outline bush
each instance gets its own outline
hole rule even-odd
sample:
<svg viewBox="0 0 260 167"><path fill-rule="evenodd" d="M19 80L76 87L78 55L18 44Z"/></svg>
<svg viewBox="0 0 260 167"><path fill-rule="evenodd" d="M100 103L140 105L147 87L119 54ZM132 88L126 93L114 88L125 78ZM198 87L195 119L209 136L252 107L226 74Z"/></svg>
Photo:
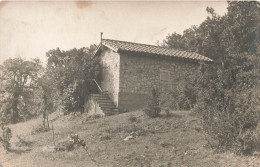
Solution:
<svg viewBox="0 0 260 167"><path fill-rule="evenodd" d="M93 45L88 48L74 49L66 51L62 51L58 48L50 51L46 53L48 59L48 63L46 69L46 76L49 77L50 88L52 88L52 95L55 91L58 97L52 97L54 109L61 104L64 108L63 112L65 115L76 111L84 112L84 106L85 98L89 96L92 93L98 93L98 87L92 79L96 79L96 82L100 83L102 79L102 67L100 63L99 59L93 59L92 55L94 54L96 48L97 47Z"/></svg>
<svg viewBox="0 0 260 167"><path fill-rule="evenodd" d="M170 117L171 113L170 115L170 110L167 108L165 109L166 117Z"/></svg>
<svg viewBox="0 0 260 167"><path fill-rule="evenodd" d="M7 127L2 127L2 137L0 137L0 141L2 144L5 150L8 151L10 150L10 141L12 136L11 129Z"/></svg>
<svg viewBox="0 0 260 167"><path fill-rule="evenodd" d="M217 140L220 148L226 150L232 150L239 154L249 154L253 152L253 149L256 145L256 130L259 120L259 96L257 92L258 83L250 86L250 84L255 83L250 79L255 78L255 76L246 72L231 71L229 68L224 70L218 70L217 76L207 76L208 74L201 75L200 82L198 83L200 86L198 93L198 102L194 108L195 112L199 114L203 121L204 128L213 138Z"/></svg>
<svg viewBox="0 0 260 167"><path fill-rule="evenodd" d="M32 135L39 133L46 132L50 130L49 128L45 127L41 124L39 125L35 127L34 126L31 132Z"/></svg>
<svg viewBox="0 0 260 167"><path fill-rule="evenodd" d="M130 111L128 109L124 108L120 108L120 111L118 112L123 113L128 113Z"/></svg>
<svg viewBox="0 0 260 167"><path fill-rule="evenodd" d="M238 140L237 145L234 146L236 146L236 150L235 150L237 153L248 154L252 153L255 149L257 145L257 135L255 131L253 130L246 130L248 131L244 131L244 132L239 134L238 136Z"/></svg>
<svg viewBox="0 0 260 167"><path fill-rule="evenodd" d="M25 146L28 147L32 146L33 142L29 141L27 141L21 138L21 136L17 135L17 137L19 141L17 143L16 141L16 146L21 147Z"/></svg>
<svg viewBox="0 0 260 167"><path fill-rule="evenodd" d="M131 116L127 119L132 123L137 121L137 117L133 115L129 115Z"/></svg>
<svg viewBox="0 0 260 167"><path fill-rule="evenodd" d="M67 151L71 151L75 149L76 148L80 147L81 145L85 150L86 145L85 141L79 138L77 134L74 134L69 136L69 141L67 145L66 144L66 149Z"/></svg>
<svg viewBox="0 0 260 167"><path fill-rule="evenodd" d="M160 103L162 108L169 108L175 110L189 110L193 108L196 103L197 95L196 81L197 79L197 73L193 72L195 73L187 73L179 80L177 85L174 85L171 91L167 90L167 92L162 92L160 98Z"/></svg>
<svg viewBox="0 0 260 167"><path fill-rule="evenodd" d="M84 147L82 148L86 149L86 145L84 140L80 139L77 134L72 134L67 137L69 138L61 142L59 142L55 148L55 151L72 151L81 147Z"/></svg>
<svg viewBox="0 0 260 167"><path fill-rule="evenodd" d="M150 117L153 118L158 117L160 112L161 112L161 110L159 102L159 96L158 89L157 91L154 87L152 90L152 93L147 106L144 110L144 113Z"/></svg>

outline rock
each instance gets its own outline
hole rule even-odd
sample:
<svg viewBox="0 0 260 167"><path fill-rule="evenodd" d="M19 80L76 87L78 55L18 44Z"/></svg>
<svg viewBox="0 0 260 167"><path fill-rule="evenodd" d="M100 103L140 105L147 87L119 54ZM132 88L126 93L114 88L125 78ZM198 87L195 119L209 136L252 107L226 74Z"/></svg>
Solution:
<svg viewBox="0 0 260 167"><path fill-rule="evenodd" d="M42 148L42 151L45 152L55 152L56 150L55 146L46 146Z"/></svg>
<svg viewBox="0 0 260 167"><path fill-rule="evenodd" d="M166 148L171 146L172 144L171 143L164 142L160 143L161 148L162 147L165 147Z"/></svg>
<svg viewBox="0 0 260 167"><path fill-rule="evenodd" d="M130 135L128 136L124 139L122 140L127 141L133 139L133 136Z"/></svg>

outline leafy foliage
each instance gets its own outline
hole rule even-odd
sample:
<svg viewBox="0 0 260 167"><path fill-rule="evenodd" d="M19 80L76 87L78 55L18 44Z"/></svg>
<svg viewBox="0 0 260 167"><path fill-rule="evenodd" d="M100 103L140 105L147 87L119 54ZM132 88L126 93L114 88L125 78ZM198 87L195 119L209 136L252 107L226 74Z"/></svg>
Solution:
<svg viewBox="0 0 260 167"><path fill-rule="evenodd" d="M185 81L187 82L191 81L192 87L188 87L184 86L182 91L178 95L177 99L190 98L185 92L191 88L196 92L195 96L196 102L194 109L204 121L204 129L213 137L218 140L221 148L234 150L240 153L249 153L253 151L256 138L255 132L259 121L259 83L260 73L259 69L260 43L260 17L259 2L250 1L252 2L228 2L228 13L223 16L219 16L215 13L214 9L209 7L206 9L209 15L205 21L199 26L195 26L184 31L183 36L175 33L167 36L164 45L172 48L193 51L197 52L214 60L214 63L209 65L203 63L199 76L195 80L191 78Z"/></svg>
<svg viewBox="0 0 260 167"><path fill-rule="evenodd" d="M8 151L10 150L10 142L12 135L11 129L7 127L2 126L2 136L0 137L0 141L2 144L5 150Z"/></svg>
<svg viewBox="0 0 260 167"><path fill-rule="evenodd" d="M39 85L41 93L41 105L40 109L43 117L43 127L49 129L49 117L48 119L49 113L50 113L54 111L52 95L52 89L50 81L50 78L45 74L40 78L39 83Z"/></svg>
<svg viewBox="0 0 260 167"><path fill-rule="evenodd" d="M90 82L91 79L95 79L99 82L101 79L100 75L101 73L101 67L98 61L92 57L93 53L95 49L95 46L92 46L89 48L74 49L67 51L61 51L59 48L51 51L47 52L48 62L47 67L46 74L50 79L51 86L53 90L52 94L56 94L56 97L61 97L61 101L58 99L53 99L54 103L54 107L62 105L64 113L67 114L73 111L77 111L84 112L84 101L87 95L91 93L91 91L96 91L97 89L94 84Z"/></svg>
<svg viewBox="0 0 260 167"><path fill-rule="evenodd" d="M162 108L170 108L174 110L188 110L193 108L196 103L197 94L196 83L198 78L197 77L198 74L197 73L193 73L191 74L187 74L181 77L183 78L179 80L177 85L173 87L170 91L164 91L161 93L160 100L160 104Z"/></svg>
<svg viewBox="0 0 260 167"><path fill-rule="evenodd" d="M43 68L40 63L39 59L34 59L31 61L26 61L20 58L7 59L1 67L1 75L0 79L1 87L2 91L0 93L2 98L0 102L1 106L0 112L2 117L1 121L3 121L6 123L13 122L11 123L16 123L20 120L24 120L33 116L37 113L37 106L39 103L39 98L35 98L37 93L39 93L37 90L37 83L42 73Z"/></svg>
<svg viewBox="0 0 260 167"><path fill-rule="evenodd" d="M148 104L144 111L145 114L152 118L158 117L160 112L161 112L160 104L158 103L160 103L159 94L158 89L157 91L154 87L151 92L151 96L149 100Z"/></svg>
<svg viewBox="0 0 260 167"><path fill-rule="evenodd" d="M256 78L260 71L244 71L239 66L240 70L220 69L216 77L212 77L210 73L206 72L202 74L198 83L198 93L197 103L194 109L203 119L204 123L204 129L212 136L219 141L221 148L228 149L232 149L244 153L249 153L253 150L254 146L253 144L256 139L255 136L256 129L259 121L259 93L255 90L259 89L259 84Z"/></svg>

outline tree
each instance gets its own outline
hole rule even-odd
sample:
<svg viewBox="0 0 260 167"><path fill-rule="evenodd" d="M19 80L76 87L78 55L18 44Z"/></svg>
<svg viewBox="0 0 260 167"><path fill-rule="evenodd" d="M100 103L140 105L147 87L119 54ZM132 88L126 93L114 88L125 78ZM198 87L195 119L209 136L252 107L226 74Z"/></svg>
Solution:
<svg viewBox="0 0 260 167"><path fill-rule="evenodd" d="M217 76L213 75L211 71L207 70L201 74L197 84L197 103L194 109L203 120L204 128L212 137L218 141L220 148L236 151L238 153L251 154L255 147L256 141L256 129L258 125L260 113L259 108L259 85L260 71L258 67L260 63L259 57L247 54L241 54L239 55L228 56L226 61L231 67L223 69L221 68L217 70ZM237 62L243 62L241 64Z"/></svg>
<svg viewBox="0 0 260 167"><path fill-rule="evenodd" d="M37 81L41 74L43 68L40 63L40 59L34 59L30 61L26 61L20 58L11 58L6 60L1 67L1 75L0 80L2 89L1 94L3 97L1 101L2 106L1 109L2 116L7 116L9 115L12 123L17 123L21 118L22 112L27 112L25 108L28 107L33 95L33 91L37 88ZM29 112L22 114L30 114Z"/></svg>
<svg viewBox="0 0 260 167"><path fill-rule="evenodd" d="M145 109L144 108L144 113L150 117L150 118L154 118L159 116L159 114L161 111L160 103L159 92L156 88L153 88L151 91L151 95L149 99L148 103Z"/></svg>
<svg viewBox="0 0 260 167"><path fill-rule="evenodd" d="M180 37L175 34L170 35L166 38L165 43L168 47L172 47L179 46L171 42L179 42L179 44L185 43L185 49L194 51L211 58L215 61L213 64L202 66L200 75L195 81L194 87L196 94L196 104L194 109L202 119L204 124L205 130L214 138L218 140L221 147L227 149L233 149L243 153L249 153L253 151L254 145L256 128L258 124L260 111L258 106L260 98L259 93L259 85L260 73L259 69L260 59L260 11L259 9L260 3L252 1L248 2L237 2L228 2L228 12L223 16L218 16L211 7L206 9L209 14L206 20L201 23L198 27L186 30ZM178 40L171 39L176 37ZM191 82L190 79L185 82Z"/></svg>
<svg viewBox="0 0 260 167"><path fill-rule="evenodd" d="M51 87L53 88L53 93L58 94L61 99L61 104L63 105L65 114L70 112L77 111L84 112L84 103L85 97L93 91L95 87L90 83L90 79L95 79L99 82L101 78L100 75L101 70L100 69L101 67L97 59L93 59L93 54L95 50L95 45L88 48L74 49L67 51L62 51L58 48L54 50L47 51L48 62L46 71L46 75L50 78Z"/></svg>
<svg viewBox="0 0 260 167"><path fill-rule="evenodd" d="M47 124L47 129L49 129L49 113L53 111L54 111L52 96L52 90L51 83L49 78L45 73L39 80L39 86L41 90L41 110L43 118L43 126L45 129Z"/></svg>
<svg viewBox="0 0 260 167"><path fill-rule="evenodd" d="M193 26L183 32L183 35L178 34L174 33L173 34L169 34L164 41L164 45L165 45L171 48L189 51L196 52L210 58L214 60L215 64L221 64L222 62L224 51L225 51L222 43L221 42L221 35L220 35L223 31L225 27L224 22L224 17L218 16L215 12L213 8L207 7L207 11L209 15L206 19L206 20L201 23L200 26Z"/></svg>

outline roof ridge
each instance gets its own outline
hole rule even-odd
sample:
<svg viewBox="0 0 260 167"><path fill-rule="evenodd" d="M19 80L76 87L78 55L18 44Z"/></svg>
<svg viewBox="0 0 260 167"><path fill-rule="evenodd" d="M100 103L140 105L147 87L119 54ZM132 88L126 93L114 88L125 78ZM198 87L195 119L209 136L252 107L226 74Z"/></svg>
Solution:
<svg viewBox="0 0 260 167"><path fill-rule="evenodd" d="M154 45L148 44L139 43L133 42L124 41L111 39L101 39L103 40L107 40L121 42L135 44L149 46L162 48L167 49L173 50L177 50L177 49L170 48L161 46ZM183 50L178 50L180 51L181 51Z"/></svg>
<svg viewBox="0 0 260 167"><path fill-rule="evenodd" d="M102 40L107 47L111 49L110 47L114 48L115 51L122 50L129 51L149 53L154 54L158 54L162 55L179 57L191 59L209 61L213 61L213 60L207 57L195 52L188 51L170 48L163 46L159 46L147 44L138 43L125 41L110 39L102 39Z"/></svg>

